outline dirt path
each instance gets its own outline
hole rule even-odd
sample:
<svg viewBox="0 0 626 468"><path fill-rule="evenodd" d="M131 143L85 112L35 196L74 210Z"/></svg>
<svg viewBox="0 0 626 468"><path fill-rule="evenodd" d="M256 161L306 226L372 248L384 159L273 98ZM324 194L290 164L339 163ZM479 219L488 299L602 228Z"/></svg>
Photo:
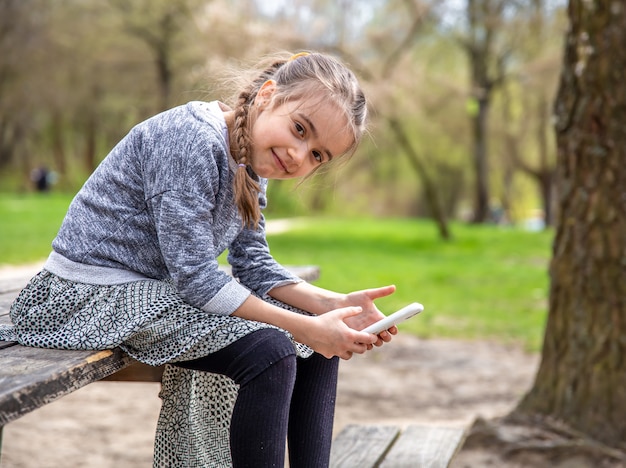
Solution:
<svg viewBox="0 0 626 468"><path fill-rule="evenodd" d="M488 418L507 413L524 393L532 381L537 363L537 356L527 354L518 349L493 343L446 340L422 340L402 334L393 343L362 356L357 356L341 364L335 431L351 423L382 423L397 424L420 423L469 426L478 415ZM11 468L103 467L150 468L153 438L159 408L159 384L143 383L97 382L7 425L4 431L2 467ZM490 454L461 453L454 466L486 466Z"/></svg>

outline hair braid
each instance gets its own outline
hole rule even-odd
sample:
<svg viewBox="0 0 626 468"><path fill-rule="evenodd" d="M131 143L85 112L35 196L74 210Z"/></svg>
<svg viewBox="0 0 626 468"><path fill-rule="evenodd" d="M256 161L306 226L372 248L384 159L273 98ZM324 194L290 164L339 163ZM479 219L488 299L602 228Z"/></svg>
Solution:
<svg viewBox="0 0 626 468"><path fill-rule="evenodd" d="M271 79L277 69L286 62L278 60L265 70L251 83L249 87L240 93L235 108L234 137L236 148L234 158L239 166L236 172L234 182L235 201L245 226L252 227L257 227L260 219L259 195L260 186L253 176L248 171L249 160L251 151L250 122L249 115L250 108L260 88L267 80Z"/></svg>

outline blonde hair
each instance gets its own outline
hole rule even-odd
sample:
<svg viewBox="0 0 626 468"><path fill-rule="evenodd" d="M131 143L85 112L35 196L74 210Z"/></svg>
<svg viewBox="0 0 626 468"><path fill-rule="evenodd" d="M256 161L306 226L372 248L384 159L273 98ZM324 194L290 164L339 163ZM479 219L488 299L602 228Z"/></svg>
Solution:
<svg viewBox="0 0 626 468"><path fill-rule="evenodd" d="M352 144L345 153L354 153L365 131L367 108L365 96L353 72L335 58L321 53L301 53L285 58L276 58L250 81L239 93L234 105L235 119L233 135L237 147L233 151L233 157L239 166L234 179L235 201L245 226L257 227L261 216L258 197L260 188L254 176L248 169L250 162L252 143L250 135L252 116L251 108L259 90L266 81L273 80L276 84L276 90L273 95L276 104L317 96L322 101L328 99L345 115L353 137Z"/></svg>

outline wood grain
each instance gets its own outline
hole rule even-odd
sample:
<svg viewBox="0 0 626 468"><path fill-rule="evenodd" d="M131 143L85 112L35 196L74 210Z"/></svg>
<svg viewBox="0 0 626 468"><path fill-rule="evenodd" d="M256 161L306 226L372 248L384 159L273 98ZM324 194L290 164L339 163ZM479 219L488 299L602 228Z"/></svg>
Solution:
<svg viewBox="0 0 626 468"><path fill-rule="evenodd" d="M331 468L375 468L380 463L400 432L400 428L393 426L369 426L347 425L340 433L333 442L331 450Z"/></svg>

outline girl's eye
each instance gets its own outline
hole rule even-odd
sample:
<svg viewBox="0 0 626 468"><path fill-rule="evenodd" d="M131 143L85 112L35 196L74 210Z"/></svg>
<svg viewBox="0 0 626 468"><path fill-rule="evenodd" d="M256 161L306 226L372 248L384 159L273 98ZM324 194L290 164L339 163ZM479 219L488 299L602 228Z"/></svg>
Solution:
<svg viewBox="0 0 626 468"><path fill-rule="evenodd" d="M323 154L318 151L313 151L312 153L315 159L318 163L323 163Z"/></svg>
<svg viewBox="0 0 626 468"><path fill-rule="evenodd" d="M302 125L297 122L295 122L295 129L299 136L304 136L305 130L305 129Z"/></svg>

